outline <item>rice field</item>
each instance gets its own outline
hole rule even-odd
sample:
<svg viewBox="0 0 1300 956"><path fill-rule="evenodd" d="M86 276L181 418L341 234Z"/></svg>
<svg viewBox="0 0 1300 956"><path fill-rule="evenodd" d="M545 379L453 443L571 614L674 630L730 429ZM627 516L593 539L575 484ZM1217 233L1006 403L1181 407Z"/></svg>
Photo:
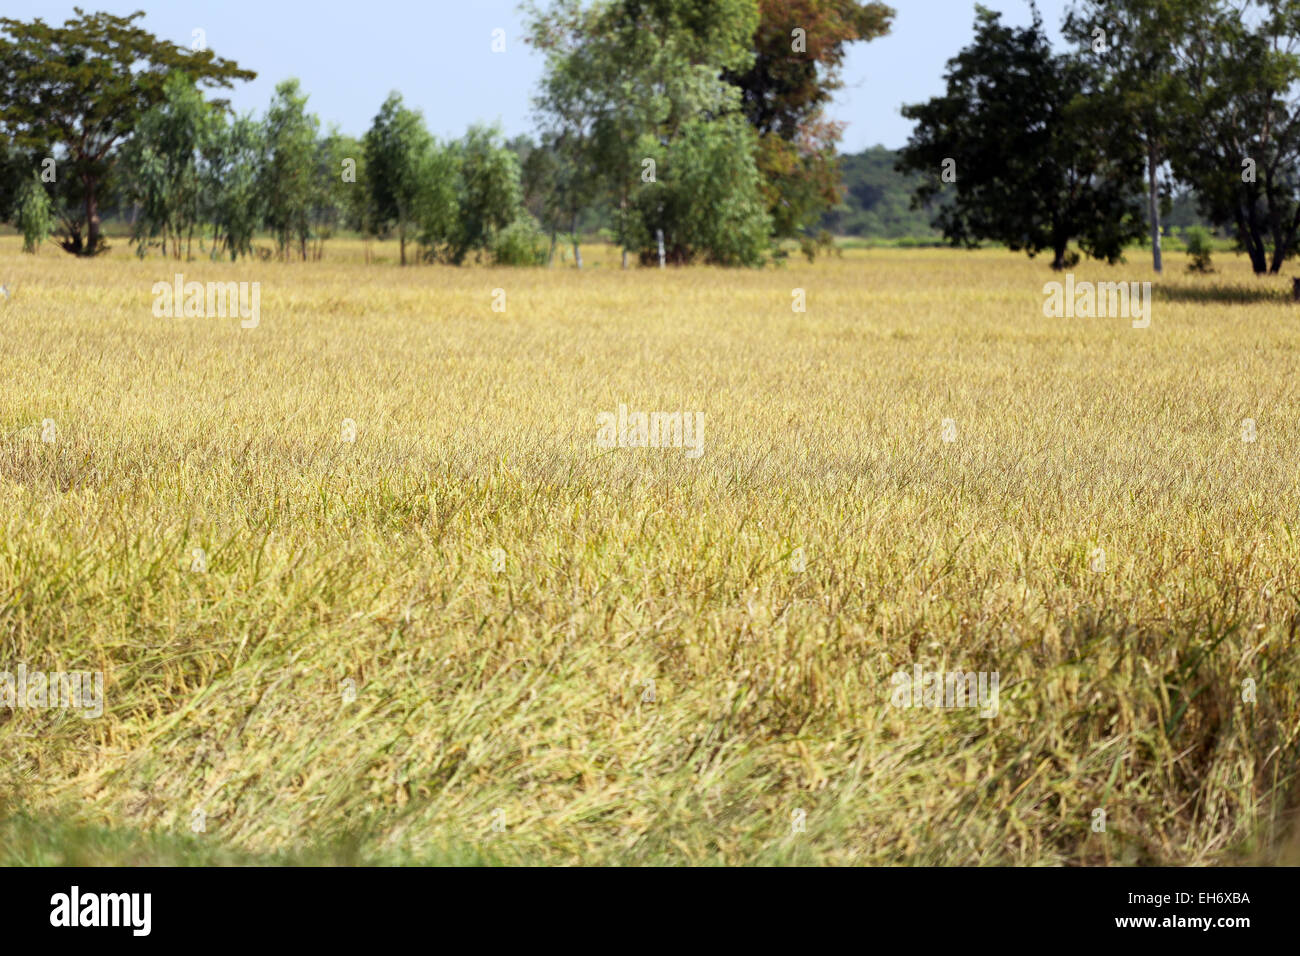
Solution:
<svg viewBox="0 0 1300 956"><path fill-rule="evenodd" d="M1300 625L1300 313L1286 277L1253 278L1244 259L1220 252L1214 276L1190 276L1175 252L1158 278L1140 249L1121 267L1080 263L1077 279L1153 281L1151 324L1044 316L1047 262L1000 250L867 249L755 271L619 269L615 250L586 249L587 269L397 268L394 245L331 241L321 263L136 260L124 246L86 263L48 248L32 257L0 238L0 543L0 672L102 673L102 711L0 702L0 863L273 862L616 864L1191 864L1299 861ZM260 283L260 318L155 316L153 285L187 281ZM957 673L996 677L996 700L974 706L899 697L900 677ZM641 412L654 413L658 447L625 447ZM672 413L703 424L676 441Z"/></svg>

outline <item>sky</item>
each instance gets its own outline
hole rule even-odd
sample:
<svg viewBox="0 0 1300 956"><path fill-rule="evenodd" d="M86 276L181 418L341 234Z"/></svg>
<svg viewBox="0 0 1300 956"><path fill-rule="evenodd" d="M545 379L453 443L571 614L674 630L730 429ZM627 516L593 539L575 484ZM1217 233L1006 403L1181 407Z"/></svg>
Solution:
<svg viewBox="0 0 1300 956"><path fill-rule="evenodd" d="M191 47L198 29L212 51L258 73L257 79L223 94L240 111L264 112L278 81L296 75L310 97L308 105L323 121L355 136L363 133L389 92L399 90L408 105L422 110L430 130L441 138L459 137L474 122L500 123L508 136L534 131L532 101L542 70L542 58L523 42L524 22L517 0L159 0L74 0L4 0L4 17L60 23L73 15L73 6L123 15L144 8L143 26L157 35ZM840 151L853 153L878 143L895 149L906 142L912 125L900 115L900 107L942 93L945 62L972 40L975 0L889 0L897 12L890 36L850 47L843 72L844 85L828 111L831 119L846 124ZM984 5L1003 12L1004 23L1030 23L1028 0L984 0ZM1040 0L1038 6L1054 43L1067 0ZM504 30L505 52L493 53L493 30Z"/></svg>

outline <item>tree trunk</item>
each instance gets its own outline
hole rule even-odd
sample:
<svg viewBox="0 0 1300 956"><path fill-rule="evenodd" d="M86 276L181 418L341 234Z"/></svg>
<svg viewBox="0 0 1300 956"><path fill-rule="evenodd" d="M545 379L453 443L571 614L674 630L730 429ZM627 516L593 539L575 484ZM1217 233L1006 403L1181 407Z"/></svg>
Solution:
<svg viewBox="0 0 1300 956"><path fill-rule="evenodd" d="M406 264L405 249L406 240L404 223L399 223L400 265L405 266Z"/></svg>
<svg viewBox="0 0 1300 956"><path fill-rule="evenodd" d="M1054 258L1051 267L1053 270L1060 271L1066 267L1066 255L1068 248L1068 239L1055 238L1053 244Z"/></svg>
<svg viewBox="0 0 1300 956"><path fill-rule="evenodd" d="M1148 154L1149 210L1151 229L1153 264L1154 272L1162 273L1162 253L1161 244L1157 170L1158 164L1156 145L1150 144Z"/></svg>
<svg viewBox="0 0 1300 956"><path fill-rule="evenodd" d="M68 234L66 239L62 240L60 244L63 249L68 252L75 255L81 255L83 247L80 228L72 224L65 224L65 228Z"/></svg>
<svg viewBox="0 0 1300 956"><path fill-rule="evenodd" d="M1252 210L1239 208L1236 216L1240 238L1249 255L1254 273L1260 276L1268 271L1267 257L1261 232Z"/></svg>
<svg viewBox="0 0 1300 956"><path fill-rule="evenodd" d="M1248 252L1254 273L1258 275L1266 274L1268 268L1267 255L1262 239L1257 230L1252 227L1249 231L1250 238L1247 244Z"/></svg>
<svg viewBox="0 0 1300 956"><path fill-rule="evenodd" d="M626 244L627 240L627 213L628 197L625 191L620 203L620 240L623 244L622 255L622 268L626 270L628 267L628 252Z"/></svg>
<svg viewBox="0 0 1300 956"><path fill-rule="evenodd" d="M1274 275L1279 272L1289 250L1294 247L1300 230L1300 208L1298 208L1281 240L1275 248L1274 259L1271 271Z"/></svg>
<svg viewBox="0 0 1300 956"><path fill-rule="evenodd" d="M557 233L554 229L551 235L551 239L547 263L548 267L553 267L558 240Z"/></svg>
<svg viewBox="0 0 1300 956"><path fill-rule="evenodd" d="M576 265L577 269L582 270L582 260L577 229L578 220L576 211L572 218L572 241Z"/></svg>
<svg viewBox="0 0 1300 956"><path fill-rule="evenodd" d="M100 218L98 209L97 190L98 182L92 175L83 175L83 183L85 190L85 211L87 226L87 238L84 255L93 256L99 252L100 238Z"/></svg>

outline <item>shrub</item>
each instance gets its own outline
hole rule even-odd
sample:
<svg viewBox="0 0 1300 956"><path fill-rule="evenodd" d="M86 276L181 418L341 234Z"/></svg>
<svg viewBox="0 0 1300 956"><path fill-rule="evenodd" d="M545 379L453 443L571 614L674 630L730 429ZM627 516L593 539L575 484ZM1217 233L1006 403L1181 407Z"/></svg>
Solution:
<svg viewBox="0 0 1300 956"><path fill-rule="evenodd" d="M34 174L32 178L25 181L19 190L16 206L15 224L24 237L23 252L35 254L40 245L52 232L55 226L55 216L52 202L38 177Z"/></svg>
<svg viewBox="0 0 1300 956"><path fill-rule="evenodd" d="M1187 251L1193 260L1188 264L1188 271L1203 273L1214 272L1211 259L1212 249L1210 232L1203 226L1193 226L1183 230L1183 236Z"/></svg>
<svg viewBox="0 0 1300 956"><path fill-rule="evenodd" d="M493 241L492 253L494 262L498 265L515 266L536 266L545 265L548 257L548 242L537 222L532 216L525 213L496 234Z"/></svg>
<svg viewBox="0 0 1300 956"><path fill-rule="evenodd" d="M836 246L832 235L827 229L821 229L815 236L805 234L800 237L800 249L811 264L819 253L824 255L834 253L842 257L842 252Z"/></svg>
<svg viewBox="0 0 1300 956"><path fill-rule="evenodd" d="M754 133L737 115L711 122L697 120L685 124L676 140L662 153L657 186L637 192L628 229L629 249L642 251L642 261L657 261L657 229L663 228L667 260L678 265L697 261L726 266L762 266L770 252L772 225L762 193L761 180L755 161Z"/></svg>

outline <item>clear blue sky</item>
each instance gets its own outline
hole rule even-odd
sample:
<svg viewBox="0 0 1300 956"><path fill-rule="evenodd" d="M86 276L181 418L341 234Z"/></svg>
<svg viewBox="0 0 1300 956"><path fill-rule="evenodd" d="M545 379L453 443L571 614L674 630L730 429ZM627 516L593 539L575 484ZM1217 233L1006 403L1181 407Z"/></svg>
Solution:
<svg viewBox="0 0 1300 956"><path fill-rule="evenodd" d="M431 131L443 138L461 135L472 121L499 122L509 135L532 131L531 102L541 70L541 58L522 42L522 20L516 0L161 0L76 0L4 0L3 16L61 23L78 3L86 10L125 14L143 8L145 28L189 47L194 29L204 29L208 47L259 74L254 82L241 84L230 97L237 109L262 114L278 81L296 75L310 97L309 106L326 124L337 123L346 133L362 134L390 90L400 90L408 104L422 110ZM847 124L841 149L854 152L876 143L896 148L906 141L911 125L898 114L901 104L920 101L941 92L945 61L971 41L975 0L891 0L897 14L890 36L852 47L844 69L844 84L829 114ZM985 5L1004 12L1005 22L1029 23L1028 0L984 0ZM1039 8L1054 40L1067 0L1041 0ZM498 27L506 32L506 53L491 52L492 31Z"/></svg>

